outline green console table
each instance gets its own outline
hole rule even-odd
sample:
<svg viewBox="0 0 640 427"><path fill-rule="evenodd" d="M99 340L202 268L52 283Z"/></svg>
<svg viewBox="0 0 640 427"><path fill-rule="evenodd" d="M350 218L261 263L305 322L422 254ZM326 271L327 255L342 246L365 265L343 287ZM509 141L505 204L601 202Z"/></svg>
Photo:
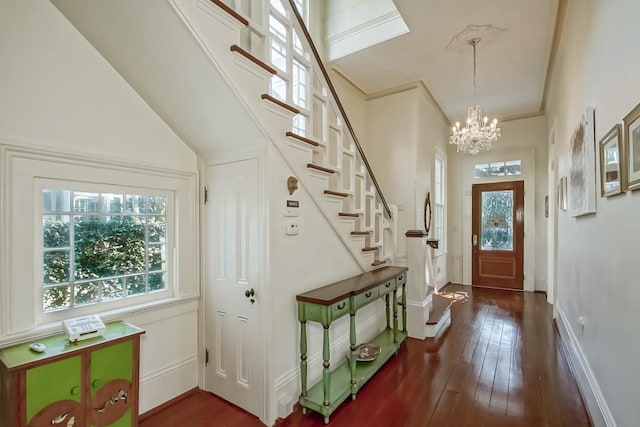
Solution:
<svg viewBox="0 0 640 427"><path fill-rule="evenodd" d="M354 401L358 391L398 349L407 336L406 327L406 280L407 268L389 266L322 287L296 296L298 307L298 317L301 324L300 349L301 391L299 401L304 414L308 408L323 415L325 424L329 422L329 417L350 394ZM370 341L381 347L381 352L374 360L364 362L356 361L356 316L357 310L383 297L386 302L386 328ZM321 382L307 389L307 321L319 322L323 327L323 373ZM329 332L331 323L348 314L350 318L350 352L345 361L332 370L330 364L330 339ZM398 304L396 303L399 289L401 292L402 322L403 330L398 328Z"/></svg>
<svg viewBox="0 0 640 427"><path fill-rule="evenodd" d="M113 322L106 325L104 336L73 343L67 342L65 334L39 339L47 348L43 353L33 352L27 343L0 349L0 427L35 427L48 426L81 427L136 427L138 423L138 397L140 336L144 330L123 322Z"/></svg>

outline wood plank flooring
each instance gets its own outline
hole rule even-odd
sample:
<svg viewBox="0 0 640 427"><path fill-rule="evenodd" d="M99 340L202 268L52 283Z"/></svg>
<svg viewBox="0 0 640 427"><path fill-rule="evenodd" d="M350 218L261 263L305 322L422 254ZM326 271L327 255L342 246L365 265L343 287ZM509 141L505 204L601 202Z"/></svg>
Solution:
<svg viewBox="0 0 640 427"><path fill-rule="evenodd" d="M453 299L451 326L434 339L418 340L408 339L399 351L358 394L356 401L347 401L331 417L330 426L393 426L402 427L413 426L456 427L460 426L497 427L524 426L589 426L590 422L576 384L567 364L551 314L551 308L542 294L536 294L450 285L444 291L443 295ZM208 426L250 427L263 425L255 417L208 393L201 391L139 423L141 427ZM288 426L318 427L324 425L322 417L312 412L303 416L299 408L293 414L276 424L281 427Z"/></svg>

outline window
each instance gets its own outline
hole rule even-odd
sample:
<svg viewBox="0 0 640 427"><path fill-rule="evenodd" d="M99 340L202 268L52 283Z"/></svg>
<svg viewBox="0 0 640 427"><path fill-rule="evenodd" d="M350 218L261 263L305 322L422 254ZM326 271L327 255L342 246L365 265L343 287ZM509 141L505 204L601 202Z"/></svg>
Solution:
<svg viewBox="0 0 640 427"><path fill-rule="evenodd" d="M300 114L294 116L292 125L295 133L306 137L311 115L310 109L312 89L311 85L312 71L311 56L305 48L304 41L295 31L294 18L282 0L269 0L270 5L268 21L269 26L268 41L268 56L271 63L277 70L277 74L271 78L270 87L270 94L277 99L286 103L294 105L300 110ZM308 0L296 0L295 4L305 20L308 15Z"/></svg>
<svg viewBox="0 0 640 427"><path fill-rule="evenodd" d="M508 161L496 162L477 164L475 166L475 178L496 177L518 175L522 174L522 164L521 160L512 160Z"/></svg>
<svg viewBox="0 0 640 427"><path fill-rule="evenodd" d="M434 181L434 212L433 237L439 241L439 247L436 253L439 254L445 252L444 232L445 228L445 193L446 189L445 180L445 166L444 159L439 154L435 154Z"/></svg>
<svg viewBox="0 0 640 427"><path fill-rule="evenodd" d="M171 197L166 194L138 191L108 192L80 190L69 188L47 187L42 189L42 307L45 313L149 294L167 289L167 212Z"/></svg>

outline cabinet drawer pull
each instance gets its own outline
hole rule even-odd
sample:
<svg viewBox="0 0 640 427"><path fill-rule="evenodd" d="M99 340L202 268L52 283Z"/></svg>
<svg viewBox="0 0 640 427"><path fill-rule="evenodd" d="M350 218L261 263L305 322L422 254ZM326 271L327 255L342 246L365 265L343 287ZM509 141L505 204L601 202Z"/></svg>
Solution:
<svg viewBox="0 0 640 427"><path fill-rule="evenodd" d="M50 421L51 425L62 424L69 414L69 412L67 412L65 413L60 415L54 418Z"/></svg>
<svg viewBox="0 0 640 427"><path fill-rule="evenodd" d="M387 288L389 288L391 285L390 281L389 283L386 283L385 286Z"/></svg>
<svg viewBox="0 0 640 427"><path fill-rule="evenodd" d="M70 394L73 396L78 396L80 393L80 388L81 387L75 386L70 390Z"/></svg>
<svg viewBox="0 0 640 427"><path fill-rule="evenodd" d="M403 276L398 276L398 280L400 281L403 280Z"/></svg>
<svg viewBox="0 0 640 427"><path fill-rule="evenodd" d="M367 298L371 297L372 293L371 291L366 293L365 292L365 297Z"/></svg>
<svg viewBox="0 0 640 427"><path fill-rule="evenodd" d="M346 301L343 302L338 304L337 307L338 310L342 310L346 305Z"/></svg>

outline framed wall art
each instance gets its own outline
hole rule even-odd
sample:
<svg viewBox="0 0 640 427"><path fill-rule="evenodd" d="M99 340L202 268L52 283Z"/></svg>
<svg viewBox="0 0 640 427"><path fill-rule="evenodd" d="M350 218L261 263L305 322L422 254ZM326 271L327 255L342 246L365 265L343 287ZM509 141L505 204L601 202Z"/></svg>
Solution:
<svg viewBox="0 0 640 427"><path fill-rule="evenodd" d="M623 151L627 168L626 171L626 182L622 185L626 184L626 188L633 190L640 189L640 103L624 118L624 149Z"/></svg>
<svg viewBox="0 0 640 427"><path fill-rule="evenodd" d="M602 197L620 194L624 191L623 184L623 172L625 165L621 158L621 125L617 124L599 141L600 173L600 184Z"/></svg>
<svg viewBox="0 0 640 427"><path fill-rule="evenodd" d="M586 114L582 117L571 138L571 156L569 186L569 209L571 216L575 217L596 212L595 198L596 191L595 168L595 156L594 113L593 107L587 107Z"/></svg>
<svg viewBox="0 0 640 427"><path fill-rule="evenodd" d="M558 199L557 203L559 208L564 211L567 211L568 207L567 196L567 181L568 181L566 176L560 178L557 191Z"/></svg>

